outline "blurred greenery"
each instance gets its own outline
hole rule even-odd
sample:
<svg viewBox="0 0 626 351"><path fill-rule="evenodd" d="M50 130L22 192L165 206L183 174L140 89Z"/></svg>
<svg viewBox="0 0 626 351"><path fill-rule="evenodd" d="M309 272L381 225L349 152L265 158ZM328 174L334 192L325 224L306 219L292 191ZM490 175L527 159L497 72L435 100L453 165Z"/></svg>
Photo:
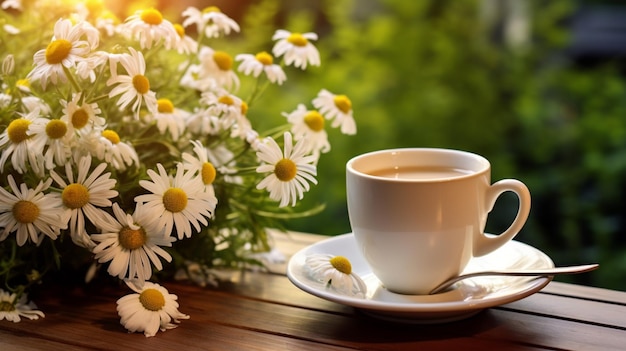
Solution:
<svg viewBox="0 0 626 351"><path fill-rule="evenodd" d="M565 24L580 2L525 0L529 35L526 41L515 41L502 34L499 18L485 11L498 2L471 0L394 0L362 1L353 0L299 1L260 0L251 4L241 22L246 44L258 43L258 49L268 49L267 39L277 27L300 32L313 31L321 35L316 45L321 51L323 69L313 68L297 79L310 79L303 90L280 91L283 102L304 103L322 88L351 97L359 131L356 136L345 136L329 131L333 150L320 159L318 185L304 198L309 204L326 203L326 211L313 217L289 223L294 230L333 235L350 232L345 201L345 162L357 154L378 149L401 147L440 147L461 149L482 154L492 162L492 179L518 178L527 184L534 199L529 221L517 238L548 253L557 265L599 262L602 268L592 273L558 279L626 291L626 206L623 200L626 194L626 81L617 60L586 67L575 62L565 54L572 35ZM509 224L516 208L516 197L503 196L489 218L487 232L498 232ZM271 106L258 106L249 113L257 125L270 118L284 118Z"/></svg>

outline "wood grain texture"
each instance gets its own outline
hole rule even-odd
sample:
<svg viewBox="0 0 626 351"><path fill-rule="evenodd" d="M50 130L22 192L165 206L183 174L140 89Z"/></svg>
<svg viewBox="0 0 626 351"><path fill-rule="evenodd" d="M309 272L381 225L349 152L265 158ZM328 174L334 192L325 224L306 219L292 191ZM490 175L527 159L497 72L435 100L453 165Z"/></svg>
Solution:
<svg viewBox="0 0 626 351"><path fill-rule="evenodd" d="M47 314L44 319L14 323L0 320L0 350L183 350L482 350L623 350L626 343L626 293L622 292L553 282L542 291L519 301L486 310L468 319L450 323L429 325L395 324L374 319L353 308L324 300L299 290L281 273L253 272L247 271L235 275L218 288L203 288L183 282L162 282L164 286L177 295L181 312L189 314L191 319L182 321L179 327L148 339L142 333L127 333L120 324L115 308L117 299L130 291L124 286L55 286L36 299L37 305ZM289 239L294 253L302 245L308 245L310 236L300 241Z"/></svg>

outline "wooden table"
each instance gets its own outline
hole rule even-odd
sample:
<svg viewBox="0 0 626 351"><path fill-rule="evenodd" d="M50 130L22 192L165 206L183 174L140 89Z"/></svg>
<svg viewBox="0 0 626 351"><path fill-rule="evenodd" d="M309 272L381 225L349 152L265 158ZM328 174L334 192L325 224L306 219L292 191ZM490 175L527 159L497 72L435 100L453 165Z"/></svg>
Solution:
<svg viewBox="0 0 626 351"><path fill-rule="evenodd" d="M172 350L176 351L207 350L489 350L626 350L626 292L552 282L540 292L516 302L486 310L465 320L437 325L407 325L384 322L366 316L353 308L327 301L303 292L293 285L284 274L285 264L273 266L270 272L243 272L217 288L202 288L182 282L163 282L170 292L178 295L181 312L191 315L191 319L182 321L179 327L146 339L142 333L127 333L120 324L115 308L117 299L129 291L115 286L97 292L92 288L74 288L68 291L52 291L47 297L36 302L47 317L37 321L24 320L18 324L0 320L0 350ZM325 237L313 235L295 234L278 239L278 247L288 255Z"/></svg>

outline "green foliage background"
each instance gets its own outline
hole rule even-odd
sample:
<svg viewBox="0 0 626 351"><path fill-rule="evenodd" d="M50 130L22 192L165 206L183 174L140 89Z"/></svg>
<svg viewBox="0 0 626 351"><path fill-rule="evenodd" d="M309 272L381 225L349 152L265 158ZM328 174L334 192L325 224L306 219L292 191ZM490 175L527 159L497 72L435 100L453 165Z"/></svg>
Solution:
<svg viewBox="0 0 626 351"><path fill-rule="evenodd" d="M626 291L626 210L623 200L626 190L626 83L617 63L610 62L591 68L579 67L562 55L570 40L570 32L562 24L576 8L577 2L528 0L532 38L525 47L511 47L493 38L493 26L481 16L481 1L431 0L410 1L398 0L360 1L356 0L296 1L266 0L252 3L241 22L246 44L257 43L251 50L271 47L267 40L277 27L299 32L314 31L321 36L316 44L322 55L322 69L313 68L297 79L309 79L307 84L294 91L271 87L283 102L293 100L293 106L315 96L322 87L352 99L358 130L357 136L348 137L329 131L333 150L321 159L319 166L319 185L306 195L305 201L311 204L326 203L326 209L319 215L290 223L290 229L332 235L350 232L345 201L345 164L352 156L377 149L401 147L440 147L461 149L482 154L492 162L492 179L519 178L530 188L533 199L530 220L517 238L548 253L558 265L599 262L602 267L593 273L558 279ZM487 231L496 233L506 227L514 215L516 199L503 196L489 219ZM271 118L284 118L271 106L256 106L250 117L259 125Z"/></svg>

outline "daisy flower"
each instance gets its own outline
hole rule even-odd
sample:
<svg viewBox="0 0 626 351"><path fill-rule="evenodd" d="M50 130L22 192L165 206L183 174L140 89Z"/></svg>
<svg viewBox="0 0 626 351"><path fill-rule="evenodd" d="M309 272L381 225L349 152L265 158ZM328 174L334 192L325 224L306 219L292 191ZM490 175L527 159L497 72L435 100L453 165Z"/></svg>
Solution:
<svg viewBox="0 0 626 351"><path fill-rule="evenodd" d="M189 7L181 13L184 18L183 25L185 27L195 24L199 33L203 33L206 37L210 38L219 37L222 33L226 35L230 34L231 30L238 33L240 29L236 21L235 21L223 13L221 11L218 7L210 6L201 11L194 7Z"/></svg>
<svg viewBox="0 0 626 351"><path fill-rule="evenodd" d="M295 67L298 67L304 70L308 64L315 66L320 66L320 57L317 48L310 43L311 40L317 40L317 34L311 32L302 34L300 33L294 33L284 30L277 30L271 39L277 41L272 50L273 54L277 57L284 56L285 64L290 65L293 63Z"/></svg>
<svg viewBox="0 0 626 351"><path fill-rule="evenodd" d="M318 95L312 102L315 107L328 119L332 121L331 127L335 128L340 126L341 132L350 135L356 134L356 124L354 119L351 100L345 95L336 95L322 88Z"/></svg>
<svg viewBox="0 0 626 351"><path fill-rule="evenodd" d="M30 165L37 174L42 174L43 170L43 163L42 150L35 150L35 145L32 137L33 133L32 128L37 125L45 126L49 120L40 116L40 111L36 109L19 118L13 119L0 136L0 150L2 151L0 157L0 172L4 169L6 161L11 157L10 161L13 169L23 175L27 170L27 165Z"/></svg>
<svg viewBox="0 0 626 351"><path fill-rule="evenodd" d="M44 313L38 310L36 305L32 301L27 303L27 295L23 293L18 300L16 294L7 292L0 288L0 320L4 320L11 321L15 323L20 322L22 316L31 320L36 320L44 317Z"/></svg>
<svg viewBox="0 0 626 351"><path fill-rule="evenodd" d="M62 100L61 103L63 106L61 121L65 123L68 128L68 133L84 133L96 127L101 127L105 125L105 120L103 117L99 117L101 111L97 103L85 103L81 93L74 94L71 101Z"/></svg>
<svg viewBox="0 0 626 351"><path fill-rule="evenodd" d="M217 175L217 171L213 163L209 161L209 152L199 141L193 140L190 142L194 145L193 150L197 156L194 156L188 153L183 153L182 157L184 161L184 168L192 172L197 173L205 186L205 191L214 194L213 183Z"/></svg>
<svg viewBox="0 0 626 351"><path fill-rule="evenodd" d="M152 272L152 266L159 271L164 268L158 256L171 263L172 257L161 246L171 247L174 237L164 234L163 228L158 226L150 211L145 211L141 204L137 204L135 211L132 215L125 213L116 202L112 210L116 217L102 223L100 234L92 234L91 239L98 244L91 250L95 255L95 259L102 263L110 262L108 269L108 273L121 279L137 279L143 281L150 279Z"/></svg>
<svg viewBox="0 0 626 351"><path fill-rule="evenodd" d="M179 239L192 236L192 224L197 231L201 230L200 223L207 227L208 223L207 218L211 217L217 203L217 198L213 194L205 191L205 186L201 180L195 176L195 172L185 172L183 164L179 162L174 178L170 176L161 164L157 164L158 173L150 169L146 172L152 181L142 180L138 184L151 193L135 197L136 202L146 204L146 208L158 222L158 226L164 228L165 233L170 233L175 228Z"/></svg>
<svg viewBox="0 0 626 351"><path fill-rule="evenodd" d="M184 27L180 24L174 24L174 28L178 35L177 39L174 43L174 48L181 54L188 54L197 52L198 48L198 43L194 39L187 35Z"/></svg>
<svg viewBox="0 0 626 351"><path fill-rule="evenodd" d="M324 283L329 287L340 293L364 298L367 288L363 280L356 274L352 270L351 262L345 256L335 256L328 254L311 254L305 258L305 266L312 278L316 280Z"/></svg>
<svg viewBox="0 0 626 351"><path fill-rule="evenodd" d="M121 141L121 139L118 133L111 129L105 129L100 132L99 142L98 144L102 146L96 154L98 158L112 165L116 170L124 170L133 165L139 165L139 160L138 155L133 145Z"/></svg>
<svg viewBox="0 0 626 351"><path fill-rule="evenodd" d="M20 79L18 80L17 80L15 85L21 92L29 94L31 93L31 85L29 80L27 79Z"/></svg>
<svg viewBox="0 0 626 351"><path fill-rule="evenodd" d="M218 86L230 89L233 87L238 88L240 83L236 74L232 69L233 63L233 59L231 55L223 51L215 50L209 47L203 46L198 54L201 64L198 80L214 80Z"/></svg>
<svg viewBox="0 0 626 351"><path fill-rule="evenodd" d="M109 54L102 51L98 51L91 54L83 60L77 63L76 70L77 75L84 80L88 79L91 83L95 82L97 76L96 69L104 65L108 62L109 58Z"/></svg>
<svg viewBox="0 0 626 351"><path fill-rule="evenodd" d="M95 27L104 32L108 37L112 37L114 34L119 32L121 28L119 25L120 24L120 20L114 12L108 10L104 10L102 14L95 19Z"/></svg>
<svg viewBox="0 0 626 351"><path fill-rule="evenodd" d="M44 49L36 52L33 57L35 67L26 77L32 81L39 80L42 87L45 91L48 80L56 85L59 82L68 82L63 68L73 68L88 55L90 51L98 45L98 38L99 34L97 30L85 22L80 22L74 26L69 19L59 19L54 26L54 35L50 44Z"/></svg>
<svg viewBox="0 0 626 351"><path fill-rule="evenodd" d="M22 246L29 240L37 245L42 242L44 234L54 241L60 234L60 229L67 229L67 216L64 211L60 197L55 193L44 194L52 183L51 179L39 182L35 189L30 189L23 183L18 186L13 177L9 174L8 181L12 193L0 187L0 225L3 229L0 235L0 241L5 240L10 233L16 232L17 245Z"/></svg>
<svg viewBox="0 0 626 351"><path fill-rule="evenodd" d="M48 121L45 125L41 124L31 125L31 129L34 134L33 138L33 144L36 144L35 150L44 150L43 155L46 169L51 169L59 165L64 165L71 156L71 147L73 139L67 123L60 119L53 119Z"/></svg>
<svg viewBox="0 0 626 351"><path fill-rule="evenodd" d="M216 172L223 176L223 180L230 183L241 184L242 180L241 177L236 175L238 173L236 166L235 155L229 148L224 145L217 145L211 148L204 147L201 149L196 149L194 146L194 150L198 156L197 161L194 161L195 165L194 166L190 165L191 161L186 162L186 167L192 168L200 166L209 167L203 171L211 173L210 166L205 166L205 161L213 165L216 170ZM212 186L211 189L206 189L209 191L213 191ZM210 180L210 177L204 180Z"/></svg>
<svg viewBox="0 0 626 351"><path fill-rule="evenodd" d="M263 72L264 72L270 82L280 85L286 80L286 75L283 70L279 65L273 63L273 56L264 51L256 54L257 55L245 54L240 54L235 57L235 61L241 61L238 70L246 75L251 75L256 78Z"/></svg>
<svg viewBox="0 0 626 351"><path fill-rule="evenodd" d="M308 110L303 104L299 104L296 110L295 110L290 113L283 113L289 123L292 124L291 132L292 132L295 140L307 139L309 148L308 148L307 152L318 153L325 153L330 151L330 145L327 134L324 128L325 121L323 116L317 110Z"/></svg>
<svg viewBox="0 0 626 351"><path fill-rule="evenodd" d="M109 207L113 204L110 199L117 196L118 192L113 189L117 181L110 178L111 173L103 173L107 166L107 163L101 163L94 168L90 174L91 162L91 156L84 156L77 163L77 174L75 177L72 168L73 163L66 163L65 168L67 182L59 175L54 170L50 170L50 175L62 190L61 197L65 211L69 213L69 227L71 238L77 244L89 248L93 247L93 243L86 232L86 227L85 216L95 226L100 227L105 224L104 219L109 213L98 207Z"/></svg>
<svg viewBox="0 0 626 351"><path fill-rule="evenodd" d="M270 173L257 185L257 189L268 189L271 200L280 201L280 207L285 207L290 201L292 206L295 206L297 199L302 199L305 192L310 189L309 182L317 184L315 177L317 172L315 164L317 161L317 157L310 155L306 155L306 139L299 140L294 147L291 133L287 132L284 135L284 153L274 139L267 137L266 142L258 145L259 150L256 154L263 163L255 170L259 173Z"/></svg>
<svg viewBox="0 0 626 351"><path fill-rule="evenodd" d="M157 100L157 113L153 116L156 121L156 125L160 133L165 134L168 130L174 141L178 141L179 137L185 130L185 122L189 115L189 113L180 109L175 108L175 107L171 100L164 98Z"/></svg>
<svg viewBox="0 0 626 351"><path fill-rule="evenodd" d="M102 129L98 128L98 129L88 131L88 132L79 136L75 136L73 146L71 150L72 151L71 160L78 160L84 157L89 156L93 157L94 156L100 160L105 160L106 142L103 142L102 137Z"/></svg>
<svg viewBox="0 0 626 351"><path fill-rule="evenodd" d="M128 75L117 75L116 68L112 68L112 75L107 82L107 86L117 84L109 94L111 98L121 94L122 95L117 104L121 109L125 109L130 103L134 101L132 108L137 118L142 104L144 101L149 111L153 114L157 112L157 101L155 92L150 90L150 82L145 75L146 67L145 61L142 53L137 51L131 47L129 47L130 54L123 54L111 59L111 65L115 67L118 60L125 69Z"/></svg>
<svg viewBox="0 0 626 351"><path fill-rule="evenodd" d="M151 7L150 9L136 11L134 14L127 18L125 22L122 26L122 33L128 33L131 38L138 40L142 49L148 49L152 48L153 44L164 42L166 48L170 49L174 43L178 40L178 35L172 23L164 18L160 11Z"/></svg>
<svg viewBox="0 0 626 351"><path fill-rule="evenodd" d="M209 91L202 94L200 101L202 105L208 106L207 111L208 114L219 118L222 128L226 129L237 123L241 123L246 124L247 119L242 112L243 101L238 97L230 93L224 89L218 89Z"/></svg>
<svg viewBox="0 0 626 351"><path fill-rule="evenodd" d="M188 319L189 316L181 313L178 309L179 305L177 301L177 296L168 292L163 286L150 282L146 282L141 285L127 282L127 285L136 293L127 295L117 300L117 310L121 319L120 322L125 328L131 332L143 332L147 338L153 336L160 330L164 331L175 328L181 319Z"/></svg>
<svg viewBox="0 0 626 351"><path fill-rule="evenodd" d="M199 91L199 92L203 92L219 88L217 82L210 76L201 74L203 67L199 64L191 64L185 72L181 78L180 83L181 86Z"/></svg>
<svg viewBox="0 0 626 351"><path fill-rule="evenodd" d="M222 123L220 123L219 117L212 114L205 108L196 108L193 113L190 114L186 122L186 130L193 134L200 135L217 135L222 129Z"/></svg>
<svg viewBox="0 0 626 351"><path fill-rule="evenodd" d="M31 112L38 111L40 115L50 115L51 109L49 105L42 99L38 97L34 96L26 96L21 99L21 103L25 112L29 113ZM23 90L21 86L19 90Z"/></svg>

